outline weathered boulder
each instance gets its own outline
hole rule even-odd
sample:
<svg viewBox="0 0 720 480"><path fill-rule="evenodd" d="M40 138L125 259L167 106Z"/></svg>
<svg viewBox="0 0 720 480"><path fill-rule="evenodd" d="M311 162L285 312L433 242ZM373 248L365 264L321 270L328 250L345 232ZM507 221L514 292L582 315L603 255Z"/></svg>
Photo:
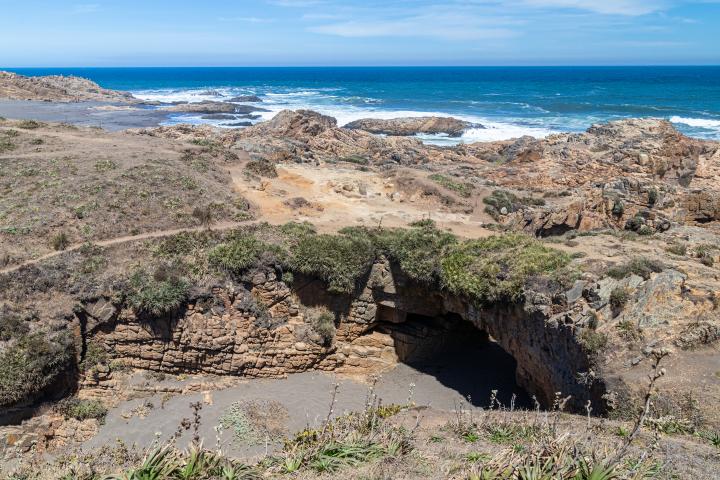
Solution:
<svg viewBox="0 0 720 480"><path fill-rule="evenodd" d="M409 136L419 134L446 134L451 137L460 137L466 129L477 126L471 123L450 117L402 117L404 118L384 119L362 119L351 122L345 125L343 128L364 130L371 133L400 136Z"/></svg>

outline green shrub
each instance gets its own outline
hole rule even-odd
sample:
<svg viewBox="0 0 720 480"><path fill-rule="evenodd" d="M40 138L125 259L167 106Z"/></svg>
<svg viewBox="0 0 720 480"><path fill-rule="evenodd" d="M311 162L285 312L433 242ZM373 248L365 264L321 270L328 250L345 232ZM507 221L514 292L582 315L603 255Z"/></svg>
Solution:
<svg viewBox="0 0 720 480"><path fill-rule="evenodd" d="M338 159L339 161L351 163L361 165L368 165L370 161L366 158L358 155L349 155L351 156L342 157Z"/></svg>
<svg viewBox="0 0 720 480"><path fill-rule="evenodd" d="M101 172L105 172L116 169L119 166L115 162L109 159L100 160L95 163L95 167L96 171Z"/></svg>
<svg viewBox="0 0 720 480"><path fill-rule="evenodd" d="M213 209L209 206L196 206L192 212L192 216L203 226L209 229L212 223L213 219Z"/></svg>
<svg viewBox="0 0 720 480"><path fill-rule="evenodd" d="M531 276L550 274L568 265L571 259L566 253L547 247L533 238L518 234L495 235L484 239L466 241L450 248L448 253L442 260L442 269L441 276L442 284L452 292L466 296L481 304L503 301L516 301L520 299L525 283Z"/></svg>
<svg viewBox="0 0 720 480"><path fill-rule="evenodd" d="M605 349L608 343L608 337L603 333L588 329L586 329L581 332L580 337L581 342L588 352L595 354L600 352Z"/></svg>
<svg viewBox="0 0 720 480"><path fill-rule="evenodd" d="M90 371L99 364L107 364L109 360L109 356L106 350L102 346L95 342L91 341L87 343L85 354L82 360L79 364L80 372L86 373Z"/></svg>
<svg viewBox="0 0 720 480"><path fill-rule="evenodd" d="M331 344L336 332L335 319L334 315L328 310L324 308L317 308L308 310L308 316L313 330L323 339L323 345L328 346Z"/></svg>
<svg viewBox="0 0 720 480"><path fill-rule="evenodd" d="M632 322L629 320L622 320L615 326L618 330L620 336L624 339L628 341L633 342L642 340L643 336L642 330Z"/></svg>
<svg viewBox="0 0 720 480"><path fill-rule="evenodd" d="M29 332L30 328L28 322L19 314L8 307L6 306L0 308L0 342L7 342L14 338L23 336Z"/></svg>
<svg viewBox="0 0 720 480"><path fill-rule="evenodd" d="M607 272L607 275L618 280L625 278L632 274L638 275L647 281L652 273L660 273L665 269L665 265L658 261L645 258L635 258L628 263L610 268Z"/></svg>
<svg viewBox="0 0 720 480"><path fill-rule="evenodd" d="M612 210L612 214L618 217L622 216L624 214L625 208L624 202L622 200L616 199L613 204Z"/></svg>
<svg viewBox="0 0 720 480"><path fill-rule="evenodd" d="M47 388L61 375L71 370L74 359L74 351L72 337L68 334L61 334L51 338L47 337L45 333L39 332L22 336L16 341L9 344L0 354L0 406L9 406L29 398Z"/></svg>
<svg viewBox="0 0 720 480"><path fill-rule="evenodd" d="M457 181L447 176L439 174L431 174L428 178L447 189L452 191L463 197L467 198L471 196L474 186L470 183Z"/></svg>
<svg viewBox="0 0 720 480"><path fill-rule="evenodd" d="M99 401L94 399L81 399L73 397L64 400L58 403L55 408L57 412L63 415L68 419L73 418L81 421L89 419L98 419L102 424L109 410Z"/></svg>
<svg viewBox="0 0 720 480"><path fill-rule="evenodd" d="M507 214L515 212L526 206L542 206L546 204L545 199L537 199L529 196L519 197L509 191L503 190L494 190L491 194L482 200L486 205L485 212L497 221L500 217L504 208Z"/></svg>
<svg viewBox="0 0 720 480"><path fill-rule="evenodd" d="M714 265L714 251L718 249L717 245L705 244L700 244L695 247L694 252L696 258L700 259L700 261L703 265L711 267Z"/></svg>
<svg viewBox="0 0 720 480"><path fill-rule="evenodd" d="M152 275L144 270L138 270L130 277L130 291L127 298L129 304L138 311L158 315L166 314L179 309L188 296L189 284L177 274L172 268L160 266Z"/></svg>
<svg viewBox="0 0 720 480"><path fill-rule="evenodd" d="M290 267L293 271L309 275L315 275L327 282L329 291L336 293L350 293L355 289L357 280L367 273L376 257L374 246L368 238L357 235L334 235L321 234L302 236L291 249Z"/></svg>
<svg viewBox="0 0 720 480"><path fill-rule="evenodd" d="M651 208L653 206L657 203L658 197L658 191L657 189L653 187L648 190L648 204Z"/></svg>
<svg viewBox="0 0 720 480"><path fill-rule="evenodd" d="M637 215L626 220L625 229L637 232L641 229L641 227L645 226L645 219L641 216Z"/></svg>
<svg viewBox="0 0 720 480"><path fill-rule="evenodd" d="M613 309L618 310L622 309L627 303L629 301L630 295L629 291L623 287L615 287L611 292L609 299L609 303Z"/></svg>
<svg viewBox="0 0 720 480"><path fill-rule="evenodd" d="M266 252L274 253L278 256L282 256L280 248L263 242L251 235L242 235L226 243L217 246L210 251L208 255L209 263L216 268L236 275L240 274L257 263L261 255Z"/></svg>
<svg viewBox="0 0 720 480"><path fill-rule="evenodd" d="M262 177L272 178L276 178L278 176L277 171L274 164L267 160L263 159L256 159L248 162L245 167L245 171L252 174Z"/></svg>
<svg viewBox="0 0 720 480"><path fill-rule="evenodd" d="M390 260L398 264L403 272L413 280L424 283L431 283L439 278L441 257L448 247L457 243L456 237L449 233L438 230L431 220L409 229L375 229L363 227L345 228L342 232L362 238L369 238L379 254L383 254Z"/></svg>
<svg viewBox="0 0 720 480"><path fill-rule="evenodd" d="M68 236L65 232L61 232L53 237L52 242L53 249L57 251L61 251L66 249L70 244Z"/></svg>
<svg viewBox="0 0 720 480"><path fill-rule="evenodd" d="M40 122L33 120L25 120L20 122L17 126L19 128L31 130L32 129L36 129L41 127L45 125L44 124Z"/></svg>
<svg viewBox="0 0 720 480"><path fill-rule="evenodd" d="M683 243L672 243L665 249L670 253L680 256L685 256L687 253L687 245Z"/></svg>
<svg viewBox="0 0 720 480"><path fill-rule="evenodd" d="M0 138L0 154L10 151L11 151L18 147L13 143L13 142L6 138Z"/></svg>

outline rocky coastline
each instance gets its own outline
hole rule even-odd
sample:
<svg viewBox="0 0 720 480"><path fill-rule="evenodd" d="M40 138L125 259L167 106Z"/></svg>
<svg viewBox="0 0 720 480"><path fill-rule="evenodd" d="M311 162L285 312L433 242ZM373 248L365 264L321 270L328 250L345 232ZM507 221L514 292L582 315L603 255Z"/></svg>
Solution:
<svg viewBox="0 0 720 480"><path fill-rule="evenodd" d="M649 414L658 439L674 424L688 443L720 428L720 309L720 143L686 137L663 119L626 119L593 126L584 132L443 147L422 143L417 134L443 134L453 137L480 126L452 118L363 119L340 127L336 119L310 110L282 111L266 122L244 124L263 109L260 97L242 96L231 101L160 105L162 111L193 113L242 124L246 129L218 129L206 126L149 126L114 132L35 120L0 119L0 288L0 406L5 410L0 431L0 452L56 451L79 446L102 430L100 422L63 417L56 408L60 397L97 401L111 408L143 390L129 380L136 374L202 377L192 393L226 387L239 378L277 378L306 371L367 378L437 354L432 345L460 345L471 330L500 349L514 361L513 382L550 413L562 397L568 411L618 422L629 421L642 404L647 374L659 352L672 351ZM52 102L92 102L140 109L139 100L75 77L28 78L0 72L0 98ZM186 387L164 390L144 385L151 395L184 395Z"/></svg>

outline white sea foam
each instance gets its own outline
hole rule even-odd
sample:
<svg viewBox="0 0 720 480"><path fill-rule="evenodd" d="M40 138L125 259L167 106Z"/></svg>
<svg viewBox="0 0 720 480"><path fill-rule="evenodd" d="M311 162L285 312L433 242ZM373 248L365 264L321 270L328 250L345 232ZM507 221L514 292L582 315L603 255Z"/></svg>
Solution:
<svg viewBox="0 0 720 480"><path fill-rule="evenodd" d="M713 129L720 129L720 120L707 119L693 118L689 118L677 116L673 116L670 118L670 122L679 124L683 124L689 126L698 128Z"/></svg>
<svg viewBox="0 0 720 480"><path fill-rule="evenodd" d="M237 88L207 88L194 89L150 90L132 92L139 99L166 103L181 102L221 101L238 95L255 93L263 96L262 108L270 111L256 113L261 117L253 123L269 120L283 110L309 109L336 118L338 125L343 126L353 121L366 118L389 119L404 117L418 117L433 116L452 117L479 125L485 128L470 128L460 137L451 138L446 135L418 135L424 142L439 145L450 145L483 141L493 141L510 139L527 135L540 138L556 132L540 126L521 125L509 122L500 122L477 116L455 114L437 111L389 110L378 108L376 99L364 98L362 105L338 105L339 98L332 94L335 89L313 89L282 92L251 91ZM169 118L166 124L188 123L199 124L208 124L222 127L233 121L201 119L199 115L179 114ZM208 91L218 92L222 96L208 95Z"/></svg>

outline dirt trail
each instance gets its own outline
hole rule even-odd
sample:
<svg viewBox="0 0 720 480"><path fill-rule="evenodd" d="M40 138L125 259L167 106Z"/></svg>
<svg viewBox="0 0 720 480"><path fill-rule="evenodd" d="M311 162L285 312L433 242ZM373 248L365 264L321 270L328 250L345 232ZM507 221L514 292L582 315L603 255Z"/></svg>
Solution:
<svg viewBox="0 0 720 480"><path fill-rule="evenodd" d="M103 247L147 239L164 237L186 232L195 232L204 230L207 227L199 226L197 227L188 227L150 232L134 235L123 236L105 240L90 242L94 245ZM4 274L11 273L25 267L43 262L44 261L61 255L65 253L75 251L87 244L86 242L71 245L63 250L52 252L24 262L1 269L0 274ZM211 230L226 230L242 226L255 224L261 222L258 220L241 222L226 222L213 224Z"/></svg>
<svg viewBox="0 0 720 480"><path fill-rule="evenodd" d="M217 223L212 225L212 230L225 230L264 222L277 225L293 221L309 221L322 233L333 233L344 227L361 225L370 226L403 227L414 221L432 217L441 228L446 228L461 236L475 238L491 235L492 231L485 228L469 214L438 212L436 207L425 202L408 199L398 200L394 184L375 172L368 172L328 165L322 168L311 165L277 165L278 177L259 181L247 179L243 173L242 163L228 169L236 191L252 203L257 215L257 220ZM186 232L195 232L203 230L203 226L161 230L91 242L98 246L108 246L154 238L164 237ZM7 274L79 249L87 242L72 245L63 250L48 253L26 261L0 269L0 274Z"/></svg>

